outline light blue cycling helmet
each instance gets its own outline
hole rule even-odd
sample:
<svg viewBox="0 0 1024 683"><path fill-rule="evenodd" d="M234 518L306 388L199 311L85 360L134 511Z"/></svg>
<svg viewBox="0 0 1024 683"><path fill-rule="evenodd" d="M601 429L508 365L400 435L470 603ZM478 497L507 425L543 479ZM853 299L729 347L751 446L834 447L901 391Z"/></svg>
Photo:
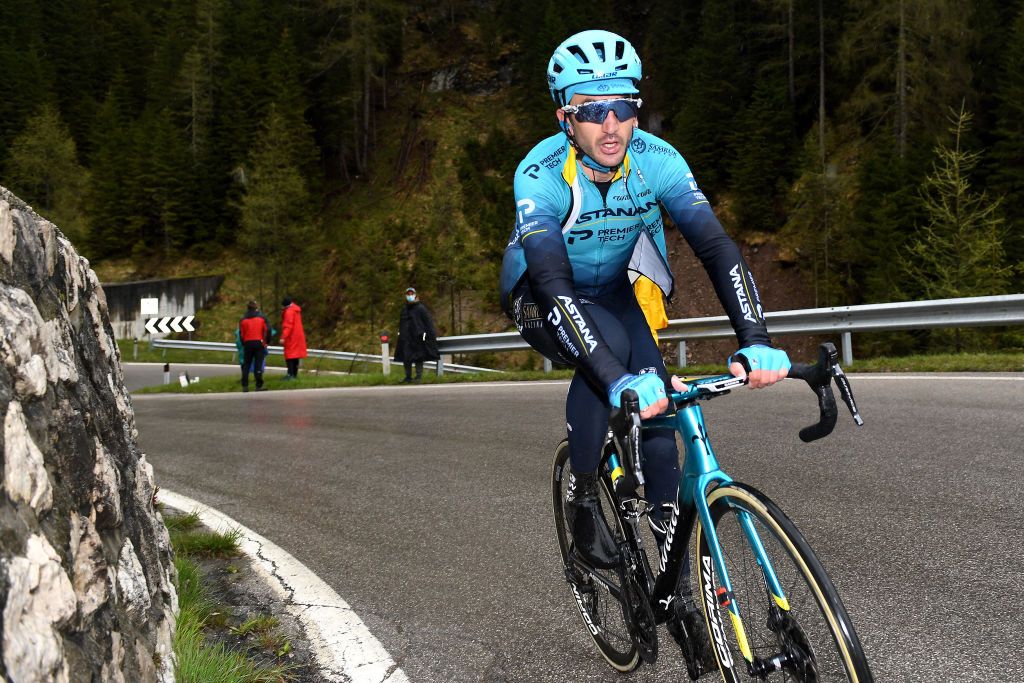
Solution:
<svg viewBox="0 0 1024 683"><path fill-rule="evenodd" d="M592 95L615 94L636 94L642 75L641 61L631 44L619 35L605 30L586 30L570 37L557 47L549 61L547 75L551 95L557 106L563 106L577 93Z"/></svg>

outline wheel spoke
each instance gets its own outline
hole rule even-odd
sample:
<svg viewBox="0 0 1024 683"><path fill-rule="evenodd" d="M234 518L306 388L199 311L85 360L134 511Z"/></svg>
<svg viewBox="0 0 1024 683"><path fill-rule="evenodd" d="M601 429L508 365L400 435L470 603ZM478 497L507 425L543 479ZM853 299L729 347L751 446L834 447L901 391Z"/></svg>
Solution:
<svg viewBox="0 0 1024 683"><path fill-rule="evenodd" d="M814 682L843 681L871 681L870 673L854 633L849 646L837 626L840 621L853 633L841 602L813 554L788 520L772 505L770 510L761 498L742 489L731 492L724 490L711 495L712 515L732 589L732 597L739 606L757 680ZM787 601L778 605L769 588L765 573L740 522L740 514L751 522ZM729 680L748 680L747 666L729 628L731 618L725 608L715 609L730 636L729 647L735 667L735 678L725 677ZM706 552L706 538L700 533L702 553ZM698 567L703 585L704 568Z"/></svg>

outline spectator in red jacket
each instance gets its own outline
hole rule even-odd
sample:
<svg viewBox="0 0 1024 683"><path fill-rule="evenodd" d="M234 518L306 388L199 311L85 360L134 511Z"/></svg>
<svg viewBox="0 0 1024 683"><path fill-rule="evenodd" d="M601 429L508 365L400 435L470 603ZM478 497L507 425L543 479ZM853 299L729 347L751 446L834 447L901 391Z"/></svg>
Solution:
<svg viewBox="0 0 1024 683"><path fill-rule="evenodd" d="M282 328L280 339L282 345L287 368L286 380L296 379L297 375L300 359L307 357L307 346L301 318L301 308L287 297L282 300Z"/></svg>
<svg viewBox="0 0 1024 683"><path fill-rule="evenodd" d="M242 372L241 383L243 392L247 392L250 368L252 368L256 383L256 391L264 391L263 372L263 362L270 339L270 325L265 317L259 310L258 304L254 301L249 301L247 305L247 312L240 320L238 328L243 347Z"/></svg>

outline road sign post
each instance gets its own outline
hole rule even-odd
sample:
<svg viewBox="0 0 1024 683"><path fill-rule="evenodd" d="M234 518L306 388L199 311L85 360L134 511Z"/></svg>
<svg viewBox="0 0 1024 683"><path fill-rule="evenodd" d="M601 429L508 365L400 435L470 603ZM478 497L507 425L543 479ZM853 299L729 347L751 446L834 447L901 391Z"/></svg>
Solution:
<svg viewBox="0 0 1024 683"><path fill-rule="evenodd" d="M389 332L385 331L380 334L382 367L383 373L386 376L390 375L390 361L389 338Z"/></svg>

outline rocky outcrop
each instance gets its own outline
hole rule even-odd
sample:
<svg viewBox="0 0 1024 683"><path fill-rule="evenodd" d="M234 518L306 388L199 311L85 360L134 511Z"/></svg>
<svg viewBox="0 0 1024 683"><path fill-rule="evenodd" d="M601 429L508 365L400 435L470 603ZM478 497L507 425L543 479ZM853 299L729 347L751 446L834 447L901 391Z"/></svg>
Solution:
<svg viewBox="0 0 1024 683"><path fill-rule="evenodd" d="M3 494L0 498L0 610L2 614L2 658L0 675L17 682L138 681L172 681L174 665L171 643L177 606L173 560L167 531L153 504L154 490L152 469L137 446L137 433L129 396L123 385L119 355L108 317L103 292L90 266L56 228L4 188L0 187L0 418L2 422Z"/></svg>

